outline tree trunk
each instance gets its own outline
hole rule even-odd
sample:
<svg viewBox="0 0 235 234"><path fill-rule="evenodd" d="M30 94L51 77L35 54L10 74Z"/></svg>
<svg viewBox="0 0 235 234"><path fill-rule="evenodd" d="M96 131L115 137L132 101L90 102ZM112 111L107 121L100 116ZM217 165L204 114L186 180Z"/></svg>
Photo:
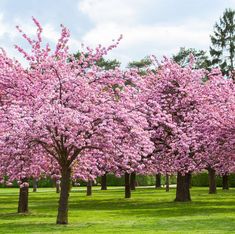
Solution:
<svg viewBox="0 0 235 234"><path fill-rule="evenodd" d="M20 188L19 193L18 209L18 213L27 213L28 211L28 197L29 187L27 186ZM25 179L21 181L24 183L25 182L27 183L28 181L29 180Z"/></svg>
<svg viewBox="0 0 235 234"><path fill-rule="evenodd" d="M62 177L61 178L61 189L59 203L57 219L57 224L67 224L68 222L68 202L70 185L71 169L67 167L63 167L65 168L62 168L61 173Z"/></svg>
<svg viewBox="0 0 235 234"><path fill-rule="evenodd" d="M161 188L161 174L159 173L157 174L156 175L155 188Z"/></svg>
<svg viewBox="0 0 235 234"><path fill-rule="evenodd" d="M177 181L176 196L175 201L184 202L186 202L191 201L189 185L189 173L187 173L184 175L183 175L180 173L178 173L177 176Z"/></svg>
<svg viewBox="0 0 235 234"><path fill-rule="evenodd" d="M216 192L216 177L215 170L211 168L208 168L209 185L209 194L215 194Z"/></svg>
<svg viewBox="0 0 235 234"><path fill-rule="evenodd" d="M53 180L53 189L55 187L56 189L56 193L60 193L60 182L59 178L58 181L55 177Z"/></svg>
<svg viewBox="0 0 235 234"><path fill-rule="evenodd" d="M224 176L223 174L222 181L222 186L223 190L228 190L229 188L228 178L229 180L228 175L229 174L225 174Z"/></svg>
<svg viewBox="0 0 235 234"><path fill-rule="evenodd" d="M33 192L37 192L37 179L33 178Z"/></svg>
<svg viewBox="0 0 235 234"><path fill-rule="evenodd" d="M189 182L189 188L192 188L192 173L189 173L189 178L188 176Z"/></svg>
<svg viewBox="0 0 235 234"><path fill-rule="evenodd" d="M56 186L56 193L60 193L60 185L61 181L60 180L56 180L56 184L55 182Z"/></svg>
<svg viewBox="0 0 235 234"><path fill-rule="evenodd" d="M101 176L101 190L107 190L107 173L105 173L105 174Z"/></svg>
<svg viewBox="0 0 235 234"><path fill-rule="evenodd" d="M87 191L86 195L89 196L93 195L92 194L92 182L90 179L87 183Z"/></svg>
<svg viewBox="0 0 235 234"><path fill-rule="evenodd" d="M130 184L131 190L135 190L136 188L136 172L132 172L130 176Z"/></svg>
<svg viewBox="0 0 235 234"><path fill-rule="evenodd" d="M166 192L169 192L169 176L170 175L166 174L166 179L165 183L166 187Z"/></svg>
<svg viewBox="0 0 235 234"><path fill-rule="evenodd" d="M131 196L130 180L130 174L126 173L125 174L125 198L130 198Z"/></svg>

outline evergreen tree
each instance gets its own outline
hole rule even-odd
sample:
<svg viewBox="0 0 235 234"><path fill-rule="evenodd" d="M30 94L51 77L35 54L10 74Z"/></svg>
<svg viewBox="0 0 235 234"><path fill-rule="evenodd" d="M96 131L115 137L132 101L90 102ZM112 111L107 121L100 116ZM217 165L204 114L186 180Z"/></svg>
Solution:
<svg viewBox="0 0 235 234"><path fill-rule="evenodd" d="M192 54L194 57L195 62L194 64L194 68L199 69L203 68L208 69L209 65L210 67L210 62L206 51L202 50L197 50L193 48L189 48L181 47L178 53L172 56L173 60L177 63L183 67L187 66L190 62L190 58Z"/></svg>
<svg viewBox="0 0 235 234"><path fill-rule="evenodd" d="M117 60L116 59L110 60L109 59L107 60L103 58L102 58L96 62L96 65L104 69L105 70L109 70L117 68L115 67L120 67L120 65L121 63Z"/></svg>
<svg viewBox="0 0 235 234"><path fill-rule="evenodd" d="M150 58L146 57L138 61L133 61L128 63L128 68L134 68L138 69L140 75L144 75L146 74L146 70L149 69L152 64L152 62Z"/></svg>
<svg viewBox="0 0 235 234"><path fill-rule="evenodd" d="M214 32L212 36L211 34L211 42L212 44L210 48L210 54L212 58L212 65L215 66L219 66L221 69L224 75L229 76L230 73L234 70L235 48L235 11L231 9L226 9L223 15L215 25L214 28ZM235 80L235 76L233 75L233 79Z"/></svg>

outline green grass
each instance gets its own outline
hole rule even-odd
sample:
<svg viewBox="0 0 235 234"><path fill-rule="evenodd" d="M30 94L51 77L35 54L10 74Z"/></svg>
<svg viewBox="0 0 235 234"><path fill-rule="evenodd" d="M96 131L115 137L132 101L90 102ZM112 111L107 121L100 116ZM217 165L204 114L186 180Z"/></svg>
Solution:
<svg viewBox="0 0 235 234"><path fill-rule="evenodd" d="M86 197L84 188L73 188L70 196L69 215L69 225L63 226L55 224L57 210L58 196L53 189L47 188L39 188L38 192L29 194L30 199L29 203L30 213L26 215L16 213L17 208L18 190L13 188L0 189L0 233L85 233L90 233L94 234L99 233L145 233L176 233L180 234L189 233L235 233L235 188L228 191L222 191L219 187L217 195L209 195L207 188L193 188L191 192L193 201L189 203L177 203L173 202L175 195L175 188L168 193L163 190L157 190L153 188L137 188L131 199L123 199L124 192L122 187L116 188L112 187L107 191L100 191L99 188L94 188L93 197Z"/></svg>

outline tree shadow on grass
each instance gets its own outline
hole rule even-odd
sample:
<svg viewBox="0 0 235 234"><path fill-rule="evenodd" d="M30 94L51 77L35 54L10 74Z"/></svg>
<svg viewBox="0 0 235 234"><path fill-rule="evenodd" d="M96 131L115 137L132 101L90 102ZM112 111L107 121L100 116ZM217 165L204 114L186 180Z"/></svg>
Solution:
<svg viewBox="0 0 235 234"><path fill-rule="evenodd" d="M181 219L180 217L198 217L202 216L204 217L218 215L226 216L227 213L235 213L235 201L217 201L213 202L209 201L199 201L183 203L170 201L169 202L155 201L152 199L148 202L142 200L134 199L127 200L125 199L105 199L101 201L94 200L83 200L78 202L70 202L70 209L80 211L81 214L84 211L88 211L92 212L101 211L106 212L106 215L110 215L114 218L117 217L117 218L123 215L128 219L132 217L150 219L154 217L169 218L174 218Z"/></svg>
<svg viewBox="0 0 235 234"><path fill-rule="evenodd" d="M130 230L127 232L136 233L143 233L154 232L163 231L167 233L189 233L193 232L202 233L233 233L235 224L235 219L226 217L222 218L196 219L175 219L169 218L165 219L161 217L161 219L156 219L155 221L147 222L140 222L137 220L133 220L133 222L105 222L96 222L97 218L94 218L94 222L74 222L69 224L65 226L47 222L23 223L10 222L0 225L0 233L3 229L5 233L66 233L95 233L108 233L107 230L112 231L111 233L128 233L126 232L116 232L116 230L124 230L122 231Z"/></svg>
<svg viewBox="0 0 235 234"><path fill-rule="evenodd" d="M147 231L153 230L160 231L166 231L166 233L172 233L176 231L180 233L204 233L202 234L211 233L234 233L235 221L235 219L226 217L215 218L217 217L203 218L199 217L199 218L192 219L188 218L182 220L178 218L177 219L173 218L161 219L155 222L149 223L147 225L143 225L143 223L136 223L132 228L135 233L134 229L139 231L142 229L144 234L146 230Z"/></svg>
<svg viewBox="0 0 235 234"><path fill-rule="evenodd" d="M49 233L71 233L73 230L73 233L81 233L80 230L86 228L87 228L91 225L89 224L77 224L75 229L74 225L56 225L56 223L40 222L30 223L17 223L13 222L9 223L10 222L3 224L2 223L0 227L0 233L3 233L1 230L4 230L4 233L23 233Z"/></svg>
<svg viewBox="0 0 235 234"><path fill-rule="evenodd" d="M45 211L41 213L37 213L33 211L29 211L28 213L22 213L12 212L4 213L0 214L0 220L17 220L26 219L30 219L34 217L38 217L39 219L42 218L47 218L45 217L51 218L49 217L53 218L55 217L55 213L49 213Z"/></svg>

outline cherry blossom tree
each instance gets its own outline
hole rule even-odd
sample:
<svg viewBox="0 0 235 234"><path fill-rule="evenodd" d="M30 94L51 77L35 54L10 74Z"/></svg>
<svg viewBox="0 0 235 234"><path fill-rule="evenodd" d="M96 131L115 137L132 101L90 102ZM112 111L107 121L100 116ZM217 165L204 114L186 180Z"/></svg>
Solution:
<svg viewBox="0 0 235 234"><path fill-rule="evenodd" d="M209 173L209 193L216 193L216 173L223 176L224 183L228 183L228 174L234 171L234 148L234 105L235 107L234 85L231 79L225 79L220 70L218 69L213 69L207 76L208 78L201 93L200 102L201 102L200 109L200 114L194 124L196 125L195 130L202 133L198 135L204 152L204 156L205 166ZM228 185L224 186L228 188Z"/></svg>
<svg viewBox="0 0 235 234"><path fill-rule="evenodd" d="M0 176L3 183L7 179L6 183L10 185L13 180L17 180L20 188L18 207L18 212L23 213L28 212L28 195L29 179L34 178L36 179L47 174L47 163L43 154L39 161L39 159L36 155L36 150L29 150L27 144L23 145L22 142L16 141L11 136L11 132L13 131L18 134L21 134L21 128L15 128L15 126L9 122L9 117L13 111L14 106L18 108L22 108L19 104L23 93L25 92L24 82L28 76L27 72L16 60L9 58L3 49L0 58L0 88L1 92L0 97L1 101L0 106L0 111L1 121L0 126L1 130L0 135L0 153L1 157L0 164ZM19 114L19 120L23 114L23 109ZM25 137L22 132L21 138Z"/></svg>
<svg viewBox="0 0 235 234"><path fill-rule="evenodd" d="M119 70L105 71L95 65L95 61L97 61L118 44L120 39L116 43L107 48L99 46L94 50L89 48L77 59L70 54L68 49L69 31L63 25L59 40L53 52L47 43L44 47L42 39L42 29L37 20L33 19L37 27L37 39L31 39L18 27L19 31L28 42L32 49L29 53L17 46L18 51L23 54L29 64L29 68L24 73L24 78L14 81L24 87L18 100L7 107L4 130L8 127L8 131L3 132L2 137L4 144L9 140L15 144L9 144L9 148L5 151L3 144L1 149L7 154L11 151L15 154L23 152L28 157L37 156L39 162L43 156L55 168L59 167L61 179L61 188L58 211L57 224L68 224L68 201L71 177L76 171L76 165L79 161L79 157L83 156L87 161L91 159L90 155L102 153L113 157L124 157L128 160L131 156L136 167L139 155L148 155L152 149L152 144L148 137L148 132L143 130L147 125L141 112L136 111L134 101L138 91L131 86L125 86L127 77ZM125 168L131 172L131 164Z"/></svg>
<svg viewBox="0 0 235 234"><path fill-rule="evenodd" d="M151 157L152 159L149 170L154 172L155 174L159 173L169 175L177 172L177 182L176 201L191 201L189 185L190 174L194 171L200 171L204 166L202 161L203 155L200 151L200 144L196 141L197 137L197 133L194 129L192 125L199 113L198 106L199 105L198 98L203 85L202 80L205 75L205 71L192 69L191 63L188 67L183 68L171 60L165 59L162 63L158 64L155 72L149 72L145 79L148 84L146 89L145 94L149 108L148 118L149 124L149 128L152 133L152 140L155 145L155 149Z"/></svg>

